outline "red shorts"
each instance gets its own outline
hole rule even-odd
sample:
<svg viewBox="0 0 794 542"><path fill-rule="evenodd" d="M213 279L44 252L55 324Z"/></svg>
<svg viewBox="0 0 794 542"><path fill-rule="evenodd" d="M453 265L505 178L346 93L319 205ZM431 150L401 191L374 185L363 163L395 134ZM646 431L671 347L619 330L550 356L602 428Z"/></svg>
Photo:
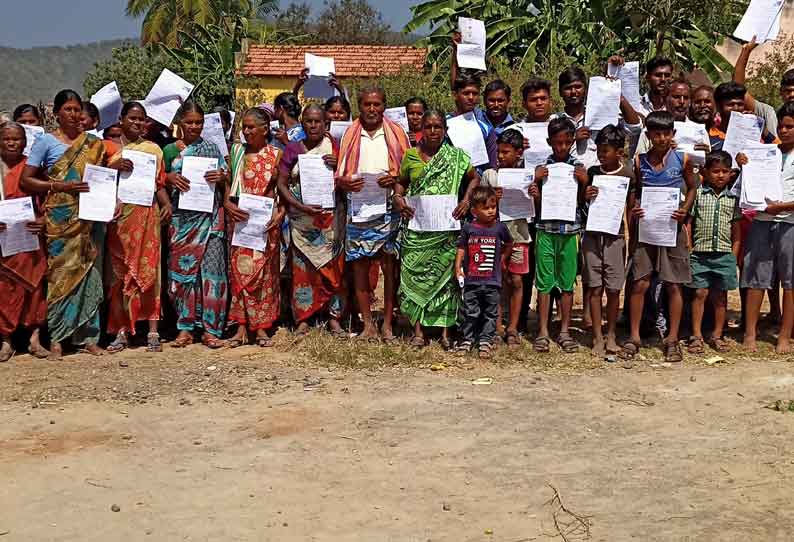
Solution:
<svg viewBox="0 0 794 542"><path fill-rule="evenodd" d="M508 265L508 272L518 275L529 274L529 244L523 243L518 243L513 245L512 253L511 253Z"/></svg>

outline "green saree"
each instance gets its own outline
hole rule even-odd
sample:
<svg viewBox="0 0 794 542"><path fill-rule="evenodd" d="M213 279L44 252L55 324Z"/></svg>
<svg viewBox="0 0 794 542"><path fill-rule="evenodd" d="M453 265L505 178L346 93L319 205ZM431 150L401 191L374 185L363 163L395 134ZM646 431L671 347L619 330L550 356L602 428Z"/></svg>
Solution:
<svg viewBox="0 0 794 542"><path fill-rule="evenodd" d="M419 232L403 229L401 241L400 308L414 326L418 321L422 326L449 328L457 322L460 299L459 291L453 280L458 232ZM429 162L424 162L416 148L406 151L401 167L401 175L410 179L407 196L432 195L457 195L465 174L471 167L470 159L465 152L445 143Z"/></svg>

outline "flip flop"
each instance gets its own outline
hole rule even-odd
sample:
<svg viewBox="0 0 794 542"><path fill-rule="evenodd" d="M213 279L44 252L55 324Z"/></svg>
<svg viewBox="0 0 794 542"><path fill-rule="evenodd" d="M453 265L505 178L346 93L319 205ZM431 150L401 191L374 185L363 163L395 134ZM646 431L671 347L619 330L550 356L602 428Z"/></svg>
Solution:
<svg viewBox="0 0 794 542"><path fill-rule="evenodd" d="M574 353L578 352L579 344L571 337L569 333L560 333L558 337L557 342L560 347L564 353Z"/></svg>
<svg viewBox="0 0 794 542"><path fill-rule="evenodd" d="M623 346L622 350L618 353L618 357L624 360L631 360L639 353L641 345L639 343L631 341L627 341Z"/></svg>
<svg viewBox="0 0 794 542"><path fill-rule="evenodd" d="M545 353L549 352L550 348L550 338L546 336L537 336L533 342L533 348L535 352L540 353Z"/></svg>

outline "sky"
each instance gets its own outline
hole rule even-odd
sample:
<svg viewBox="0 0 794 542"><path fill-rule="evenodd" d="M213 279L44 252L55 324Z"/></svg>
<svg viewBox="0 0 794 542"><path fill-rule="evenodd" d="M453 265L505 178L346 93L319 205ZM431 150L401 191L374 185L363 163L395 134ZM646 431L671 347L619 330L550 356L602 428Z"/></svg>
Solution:
<svg viewBox="0 0 794 542"><path fill-rule="evenodd" d="M0 34L0 46L6 47L25 48L41 46L61 46L93 42L102 40L138 37L140 29L140 21L126 17L124 11L127 0L0 0L3 22ZM410 18L409 6L418 4L420 0L369 0L370 4L380 10L385 22L399 30ZM322 8L323 0L307 0L316 9ZM281 0L281 6L289 5L290 0Z"/></svg>

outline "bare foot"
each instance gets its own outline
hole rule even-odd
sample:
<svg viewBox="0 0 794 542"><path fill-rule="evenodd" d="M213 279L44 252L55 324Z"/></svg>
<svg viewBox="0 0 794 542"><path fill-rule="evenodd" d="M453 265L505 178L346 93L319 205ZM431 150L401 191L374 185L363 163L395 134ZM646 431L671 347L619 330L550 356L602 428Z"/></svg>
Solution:
<svg viewBox="0 0 794 542"><path fill-rule="evenodd" d="M81 349L94 356L101 356L105 354L105 350L95 344L87 344Z"/></svg>
<svg viewBox="0 0 794 542"><path fill-rule="evenodd" d="M392 327L393 326L389 325L383 324L381 328L381 336L386 340L392 340L394 337Z"/></svg>
<svg viewBox="0 0 794 542"><path fill-rule="evenodd" d="M757 352L757 346L755 337L751 337L746 335L743 341L743 347L746 351L751 352Z"/></svg>
<svg viewBox="0 0 794 542"><path fill-rule="evenodd" d="M592 355L596 357L603 358L605 357L606 352L605 348L605 344L603 338L597 339L594 338L592 351Z"/></svg>
<svg viewBox="0 0 794 542"><path fill-rule="evenodd" d="M63 357L61 344L58 342L52 342L50 348L50 354L49 359L54 360L61 360Z"/></svg>
<svg viewBox="0 0 794 542"><path fill-rule="evenodd" d="M617 343L615 335L611 334L607 335L606 349L607 353L611 354L615 354L621 351L620 347Z"/></svg>
<svg viewBox="0 0 794 542"><path fill-rule="evenodd" d="M776 353L781 354L786 354L791 352L791 347L789 339L785 337L779 337L776 348Z"/></svg>
<svg viewBox="0 0 794 542"><path fill-rule="evenodd" d="M361 332L360 337L366 339L372 338L375 339L379 337L377 328L372 324L367 325L369 326L365 326L364 330Z"/></svg>
<svg viewBox="0 0 794 542"><path fill-rule="evenodd" d="M4 340L0 349L0 362L6 362L14 355L14 351L10 343Z"/></svg>

